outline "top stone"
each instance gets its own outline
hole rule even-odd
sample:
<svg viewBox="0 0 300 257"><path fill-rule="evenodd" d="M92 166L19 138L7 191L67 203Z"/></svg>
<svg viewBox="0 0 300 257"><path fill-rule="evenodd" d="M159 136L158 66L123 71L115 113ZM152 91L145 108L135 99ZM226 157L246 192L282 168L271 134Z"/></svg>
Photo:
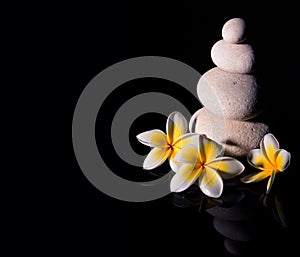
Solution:
<svg viewBox="0 0 300 257"><path fill-rule="evenodd" d="M229 20L224 24L224 25L222 29L222 36L223 38L226 42L234 44L239 43L245 40L246 26L245 21L241 18L234 18Z"/></svg>

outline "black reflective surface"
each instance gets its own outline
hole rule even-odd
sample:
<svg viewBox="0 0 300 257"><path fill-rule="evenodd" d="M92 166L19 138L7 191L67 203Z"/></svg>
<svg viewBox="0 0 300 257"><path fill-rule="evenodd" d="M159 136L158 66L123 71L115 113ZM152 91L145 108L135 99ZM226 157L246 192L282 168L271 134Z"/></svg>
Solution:
<svg viewBox="0 0 300 257"><path fill-rule="evenodd" d="M296 224L291 224L291 214L288 210L288 200L282 191L281 182L276 183L269 194L265 194L265 184L262 189L262 184L249 187L244 185L236 179L227 184L222 196L218 199L212 199L208 198L201 193L196 185L182 193L173 194L173 204L178 207L185 208L195 206L199 207L199 218L205 218L204 212L212 216L212 220L209 221L214 228L216 232L220 234L224 240L219 246L215 245L215 247L219 247L223 246L230 255L250 256L283 252L287 253L291 251L290 247L293 247L293 235L290 234L290 230Z"/></svg>
<svg viewBox="0 0 300 257"><path fill-rule="evenodd" d="M140 203L123 202L109 197L95 189L84 177L73 158L73 163L61 185L63 194L59 194L59 207L49 210L55 216L49 230L54 232L55 245L60 244L65 252L93 252L100 256L231 256L239 254L243 256L293 256L297 255L299 233L298 226L299 170L298 129L295 121L299 120L296 89L299 84L299 64L296 57L299 51L295 44L294 37L297 33L298 16L293 12L295 8L288 5L272 6L267 10L262 10L261 5L252 2L242 3L235 8L231 6L217 7L217 3L207 8L203 2L196 1L178 4L146 3L127 3L123 1L119 9L114 6L102 7L106 14L102 14L101 27L96 14L79 22L75 15L71 15L76 25L67 40L77 54L67 50L68 55L75 64L70 71L70 75L78 74L72 81L77 87L73 94L72 106L75 106L77 98L84 87L99 71L118 61L137 56L154 55L170 57L186 63L196 69L202 74L213 67L210 55L211 46L221 38L221 28L226 20L233 17L243 17L247 20L249 28L249 38L256 51L257 62L255 71L261 83L264 112L260 118L270 125L270 130L280 142L281 147L291 152L292 157L290 167L283 173L278 175L269 196L265 196L266 181L254 184L245 185L239 182L239 178L226 182L222 198L214 200L203 196L196 186L180 194L171 194L155 201ZM116 108L127 99L142 91L162 91L171 95L185 104L189 110L194 111L201 107L187 94L181 91L170 82L151 78L129 82L114 93L114 98L107 102L96 124L96 140L108 164L117 175L135 181L152 180L170 171L167 163L150 172L123 164L110 152L111 142L107 136L110 132L110 121ZM130 130L129 139L135 153L146 154L150 148L137 143L135 136L138 133L152 129L165 129L165 118L157 114L147 114L136 119ZM245 173L252 171L244 158ZM80 43L75 41L79 37L83 37ZM51 244L45 244L51 248Z"/></svg>
<svg viewBox="0 0 300 257"><path fill-rule="evenodd" d="M47 121L45 126L38 125L33 129L43 132L37 140L43 142L43 147L34 150L42 153L41 164L37 165L32 155L23 165L21 183L23 187L2 211L10 214L3 222L8 228L3 232L3 246L7 248L8 256L28 255L33 256L161 256L232 256L237 254L255 256L295 256L299 255L299 169L299 85L299 47L296 38L299 31L299 17L298 8L287 1L278 4L272 3L265 9L258 3L241 1L235 4L205 1L183 1L179 3L163 1L98 1L97 6L86 3L35 4L11 8L13 13L4 26L21 17L9 34L16 35L14 51L18 49L26 54L24 66L18 63L22 57L12 58L14 63L22 68L33 61L37 67L29 71L38 77L38 97L42 103L45 96L51 96L49 103L50 114L45 114ZM255 71L262 85L265 112L262 117L283 148L291 152L291 165L286 171L278 176L269 195L264 195L266 181L249 185L240 184L238 178L227 182L222 197L213 200L203 196L196 186L180 194L171 194L155 201L141 203L123 202L112 198L97 190L84 176L78 165L72 148L71 131L73 112L81 92L93 77L109 66L129 58L151 55L169 57L188 64L202 74L214 67L210 55L212 45L221 38L221 28L226 20L234 17L243 17L247 20L252 44L256 51L257 63ZM110 126L107 122L111 119L117 103L121 103L130 91L121 87L123 95L107 102L96 126L96 139L108 164L117 175L135 181L151 180L169 170L167 163L151 173L125 165L111 151ZM193 111L201 107L169 82L153 79L148 79L128 83L129 87L138 87L135 92L140 93L141 89L166 91L186 104ZM164 130L164 119L160 115L148 114L135 120L128 137L136 153L145 154L149 149L137 143L135 134L155 128ZM23 88L31 88L31 81L22 83ZM33 165L38 171L31 177ZM33 108L43 112L43 108L38 105ZM27 145L22 145L22 150L27 152ZM50 132L43 130L49 126ZM44 152L44 147L48 149L49 153ZM35 117L39 122L40 114ZM10 191L3 196L11 195ZM249 172L248 165L245 172Z"/></svg>

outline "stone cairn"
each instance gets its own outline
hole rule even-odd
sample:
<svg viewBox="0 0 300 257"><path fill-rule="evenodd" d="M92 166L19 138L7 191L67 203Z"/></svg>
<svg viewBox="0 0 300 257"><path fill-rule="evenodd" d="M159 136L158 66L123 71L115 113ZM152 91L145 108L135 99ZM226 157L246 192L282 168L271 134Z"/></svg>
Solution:
<svg viewBox="0 0 300 257"><path fill-rule="evenodd" d="M261 140L269 129L268 125L258 121L258 117L261 112L259 105L260 105L258 97L259 93L259 86L256 78L254 74L255 58L253 48L246 40L246 25L244 20L240 18L234 18L227 21L222 28L222 35L223 39L215 43L211 50L211 57L213 62L216 66L205 73L200 79L197 86L197 93L200 100L204 107L197 111L192 117L190 123L190 131L195 120L195 132L202 134L220 143L224 146L225 154L233 156L246 156L250 150L258 147Z"/></svg>

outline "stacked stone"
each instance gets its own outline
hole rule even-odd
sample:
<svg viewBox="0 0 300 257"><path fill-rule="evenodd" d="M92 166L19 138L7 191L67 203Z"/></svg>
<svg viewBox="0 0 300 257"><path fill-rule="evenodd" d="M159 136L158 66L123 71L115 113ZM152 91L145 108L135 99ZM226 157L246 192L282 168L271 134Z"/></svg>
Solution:
<svg viewBox="0 0 300 257"><path fill-rule="evenodd" d="M212 60L216 66L204 74L200 79L197 86L197 93L200 100L204 107L202 108L193 115L192 120L196 118L195 132L205 135L223 145L225 150L225 154L233 156L246 156L250 150L258 147L260 141L269 129L268 125L257 121L260 112L258 96L259 92L259 86L256 78L253 72L255 64L255 58L252 46L246 42L246 30L245 21L240 18L233 18L225 23L222 29L222 35L223 39L215 43L211 50L211 56Z"/></svg>

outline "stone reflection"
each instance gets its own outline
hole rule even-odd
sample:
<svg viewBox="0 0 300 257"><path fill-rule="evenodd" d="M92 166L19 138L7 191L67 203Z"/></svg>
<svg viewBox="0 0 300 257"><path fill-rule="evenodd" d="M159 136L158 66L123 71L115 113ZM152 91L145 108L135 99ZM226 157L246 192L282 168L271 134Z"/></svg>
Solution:
<svg viewBox="0 0 300 257"><path fill-rule="evenodd" d="M284 228L288 227L288 220L285 213L284 202L280 198L278 185L276 183L268 195L264 194L265 189L264 185L257 184L253 187L248 187L236 180L230 182L224 187L224 191L221 197L217 199L209 198L200 192L196 184L182 193L173 194L173 204L179 207L199 206L200 215L205 211L213 217L212 224L217 232L224 237L224 246L227 252L233 255L246 256L252 256L255 254L270 254L270 244L275 252L276 250L276 244L274 248L274 242L277 242L283 227Z"/></svg>

